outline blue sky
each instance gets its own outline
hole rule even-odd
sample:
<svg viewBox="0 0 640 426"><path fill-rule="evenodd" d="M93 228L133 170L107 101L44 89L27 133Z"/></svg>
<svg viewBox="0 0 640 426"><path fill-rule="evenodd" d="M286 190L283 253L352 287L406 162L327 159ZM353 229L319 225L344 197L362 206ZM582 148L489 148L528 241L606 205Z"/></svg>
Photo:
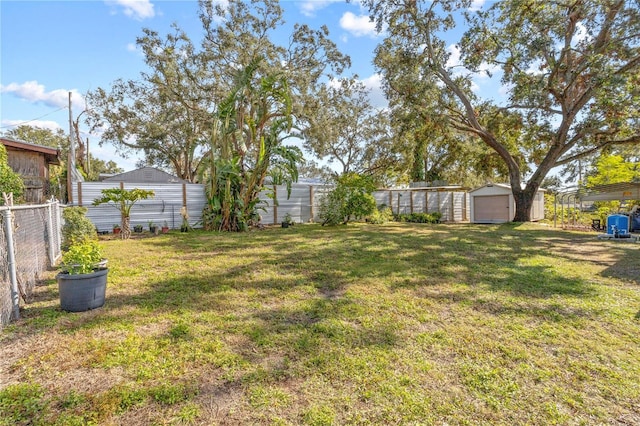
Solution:
<svg viewBox="0 0 640 426"><path fill-rule="evenodd" d="M99 87L108 88L117 78L136 79L145 68L143 58L135 46L136 37L141 36L143 28L150 28L164 35L170 31L170 26L174 21L194 39L198 39L202 31L198 15L197 1L112 0L104 1L24 1L0 0L0 131L5 131L16 125L25 124L49 128L61 127L68 132L68 92L72 92L74 118L85 108L83 95ZM315 29L325 24L329 27L331 36L342 52L351 56L352 64L351 73L357 74L372 91L372 98L379 107L385 104L380 88L380 81L372 65L373 51L382 37L376 33L367 13L357 2L322 0L303 1L283 1L286 26L304 22ZM116 156L110 146L97 147L99 136L85 133L82 137L90 139L92 155L104 160L115 160L125 171L135 168L135 158L126 159Z"/></svg>

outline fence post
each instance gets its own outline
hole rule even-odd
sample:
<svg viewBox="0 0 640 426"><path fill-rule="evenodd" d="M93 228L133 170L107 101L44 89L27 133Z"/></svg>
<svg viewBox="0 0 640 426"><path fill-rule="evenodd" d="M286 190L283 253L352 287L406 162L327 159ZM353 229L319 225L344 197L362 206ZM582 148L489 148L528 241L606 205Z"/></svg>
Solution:
<svg viewBox="0 0 640 426"><path fill-rule="evenodd" d="M78 205L81 206L83 205L82 194L82 182L78 181L80 182L77 182L78 198L77 196Z"/></svg>
<svg viewBox="0 0 640 426"><path fill-rule="evenodd" d="M13 240L12 217L12 211L9 209L3 211L5 227L5 231L7 246L8 269L11 286L11 300L13 311L13 319L17 320L20 318L19 307L19 294L18 289L16 267L15 254Z"/></svg>
<svg viewBox="0 0 640 426"><path fill-rule="evenodd" d="M411 189L409 190L410 200L410 213L413 214L414 212L414 206L413 193L414 195L413 189Z"/></svg>
<svg viewBox="0 0 640 426"><path fill-rule="evenodd" d="M276 224L278 223L278 210L277 191L277 187L275 184L273 187L274 203L274 207L273 211L274 213L273 223Z"/></svg>
<svg viewBox="0 0 640 426"><path fill-rule="evenodd" d="M310 207L310 222L314 222L314 216L315 218L314 211L314 186L312 185L309 186Z"/></svg>
<svg viewBox="0 0 640 426"><path fill-rule="evenodd" d="M455 222L455 216L454 209L455 205L454 200L454 194L455 193L451 192L451 197L450 210L449 217L452 222Z"/></svg>
<svg viewBox="0 0 640 426"><path fill-rule="evenodd" d="M50 266L53 267L55 263L54 244L55 244L53 224L53 203L49 202L46 206L47 216L47 231L48 247Z"/></svg>

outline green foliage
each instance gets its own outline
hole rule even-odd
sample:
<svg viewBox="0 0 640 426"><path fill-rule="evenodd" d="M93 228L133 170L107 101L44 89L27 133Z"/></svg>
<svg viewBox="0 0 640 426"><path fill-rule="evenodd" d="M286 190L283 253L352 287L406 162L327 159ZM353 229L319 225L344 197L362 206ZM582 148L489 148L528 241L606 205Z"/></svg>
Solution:
<svg viewBox="0 0 640 426"><path fill-rule="evenodd" d="M426 137L428 145L437 149L445 146L440 138L451 140L451 132L466 134L477 146L479 141L488 150L479 152L473 163L485 174L494 172L508 176L516 202L514 222L530 221L532 202L543 180L553 168L569 164L613 147L637 147L640 142L637 87L640 83L640 51L637 47L640 28L640 10L634 2L595 0L538 3L518 0L508 0L488 3L476 13L459 13L470 5L470 1L454 2L448 0L398 2L391 0L363 0L379 30L384 30L385 38L377 48L374 61L382 76L383 85L390 100L390 114L403 130L408 128L417 145ZM501 99L491 96L482 99L475 90L478 78L496 78L499 71L500 81L509 93ZM458 55L452 65L451 37L461 36L454 44ZM422 162L426 157L423 149L416 158ZM431 125L435 132L425 132L425 125Z"/></svg>
<svg viewBox="0 0 640 426"><path fill-rule="evenodd" d="M346 173L336 178L336 185L334 189L329 192L320 204L320 216L324 224L335 225L340 223L347 224L351 218L359 219L371 215L376 209L376 203L375 198L370 194L375 190L375 186L371 178L354 173Z"/></svg>
<svg viewBox="0 0 640 426"><path fill-rule="evenodd" d="M594 162L595 169L593 173L587 177L587 187L589 188L598 185L631 182L635 180L640 181L640 163L636 163L627 161L620 155L602 155Z"/></svg>
<svg viewBox="0 0 640 426"><path fill-rule="evenodd" d="M377 208L368 218L369 223L376 224L383 224L388 222L394 219L393 214L391 208L386 206L387 205L382 205Z"/></svg>
<svg viewBox="0 0 640 426"><path fill-rule="evenodd" d="M91 220L86 217L87 209L83 207L66 207L63 211L64 224L62 228L62 234L63 240L61 246L62 250L68 250L70 246L97 239L96 229Z"/></svg>
<svg viewBox="0 0 640 426"><path fill-rule="evenodd" d="M13 193L14 201L17 201L24 194L24 183L22 179L8 164L6 147L0 143L0 205L4 205L4 200L1 196L1 192L8 193Z"/></svg>
<svg viewBox="0 0 640 426"><path fill-rule="evenodd" d="M326 25L315 30L307 25L291 25L292 30L283 38L274 34L283 32L283 9L276 0L255 1L230 0L222 7L215 2L200 1L198 14L202 25L202 42L194 43L186 32L175 24L166 36L148 28L136 41L148 68L137 80L118 80L108 89L99 88L87 94L88 103L93 107L86 112L92 128L106 124L102 140L114 143L117 149L143 151L146 163L172 168L179 177L191 181L211 165L202 164L208 155L208 142L215 136L218 117L215 110L238 85L255 90L270 90L268 86L281 79L285 80L296 98L289 108L296 117L298 125L304 126L316 111L315 94L327 76L340 72L351 63L349 58L339 52L335 43L331 40ZM252 157L247 163L251 163L259 151L254 144L260 140L260 135L244 133L235 150ZM258 101L245 104L251 111L265 113L267 118L273 111L269 105ZM252 117L236 128L243 131L261 127L265 123ZM259 58L263 58L250 78L238 78L237 71L251 66ZM282 44L274 44L275 39L287 40ZM232 156L222 155L228 161Z"/></svg>
<svg viewBox="0 0 640 426"><path fill-rule="evenodd" d="M237 85L221 105L216 115L216 120L210 146L210 155L206 162L208 166L206 187L208 202L203 212L203 224L205 229L225 231L245 231L259 220L259 194L264 188L265 177L270 176L274 185L285 184L290 195L291 186L298 178L297 164L302 162L302 153L299 148L282 145L282 141L292 129L291 95L287 80L280 74L267 75L255 83L254 78L261 60L256 60L236 75Z"/></svg>
<svg viewBox="0 0 640 426"><path fill-rule="evenodd" d="M93 272L97 265L103 258L102 251L97 241L85 241L81 243L71 245L62 257L62 268L70 274L72 275L79 274L88 274Z"/></svg>
<svg viewBox="0 0 640 426"><path fill-rule="evenodd" d="M640 181L640 163L628 161L621 155L603 155L596 159L593 172L587 178L587 188L591 188L597 185L602 185L627 182ZM605 224L606 218L609 214L617 213L621 205L620 201L599 201L593 204L597 207L597 214ZM640 200L628 200L629 208L636 204L640 204Z"/></svg>
<svg viewBox="0 0 640 426"><path fill-rule="evenodd" d="M38 384L32 383L21 383L17 384L9 385L0 391L0 425L32 424L36 424L40 423L49 403L45 397L45 389Z"/></svg>
<svg viewBox="0 0 640 426"><path fill-rule="evenodd" d="M196 394L195 390L188 387L183 384L161 384L149 390L150 396L156 401L161 404L168 405L174 405L184 401Z"/></svg>
<svg viewBox="0 0 640 426"><path fill-rule="evenodd" d="M435 212L431 213L418 213L404 214L394 215L395 220L399 222L424 223L430 223L432 224L439 223L443 215L439 212Z"/></svg>

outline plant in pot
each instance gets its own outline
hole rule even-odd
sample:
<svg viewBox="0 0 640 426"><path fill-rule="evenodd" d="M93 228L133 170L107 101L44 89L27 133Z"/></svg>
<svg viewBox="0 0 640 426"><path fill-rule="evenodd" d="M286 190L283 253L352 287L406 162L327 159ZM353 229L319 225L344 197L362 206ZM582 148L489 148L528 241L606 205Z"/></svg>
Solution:
<svg viewBox="0 0 640 426"><path fill-rule="evenodd" d="M95 240L86 240L71 245L62 257L61 272L55 277L58 283L61 308L66 311L75 312L80 312L102 307L105 301L108 268L106 266L106 261L102 256L101 248Z"/></svg>
<svg viewBox="0 0 640 426"><path fill-rule="evenodd" d="M167 221L164 221L163 224L162 229L161 227L162 233L168 233L169 229L169 227Z"/></svg>
<svg viewBox="0 0 640 426"><path fill-rule="evenodd" d="M135 225L134 228L134 232L137 233L142 233L143 231L143 225Z"/></svg>
<svg viewBox="0 0 640 426"><path fill-rule="evenodd" d="M149 229L152 234L157 234L158 230L158 228L153 221L149 221L148 223Z"/></svg>
<svg viewBox="0 0 640 426"><path fill-rule="evenodd" d="M113 233L117 235L121 233L121 228L119 224L114 224L112 228L113 229Z"/></svg>
<svg viewBox="0 0 640 426"><path fill-rule="evenodd" d="M290 214L291 213L286 213L283 219L282 224L282 228L287 228L291 225L295 224L294 223Z"/></svg>

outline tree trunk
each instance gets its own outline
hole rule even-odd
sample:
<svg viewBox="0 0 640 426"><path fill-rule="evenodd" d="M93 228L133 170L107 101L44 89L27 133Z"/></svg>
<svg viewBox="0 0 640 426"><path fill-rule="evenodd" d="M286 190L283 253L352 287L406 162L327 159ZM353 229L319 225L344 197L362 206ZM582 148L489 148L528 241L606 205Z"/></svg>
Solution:
<svg viewBox="0 0 640 426"><path fill-rule="evenodd" d="M537 191L537 186L533 192L528 186L525 190L513 190L513 194L515 203L515 214L512 222L531 222L531 212L535 195Z"/></svg>
<svg viewBox="0 0 640 426"><path fill-rule="evenodd" d="M130 222L130 217L128 216L122 216L122 227L121 238L125 240L129 239L131 235Z"/></svg>

